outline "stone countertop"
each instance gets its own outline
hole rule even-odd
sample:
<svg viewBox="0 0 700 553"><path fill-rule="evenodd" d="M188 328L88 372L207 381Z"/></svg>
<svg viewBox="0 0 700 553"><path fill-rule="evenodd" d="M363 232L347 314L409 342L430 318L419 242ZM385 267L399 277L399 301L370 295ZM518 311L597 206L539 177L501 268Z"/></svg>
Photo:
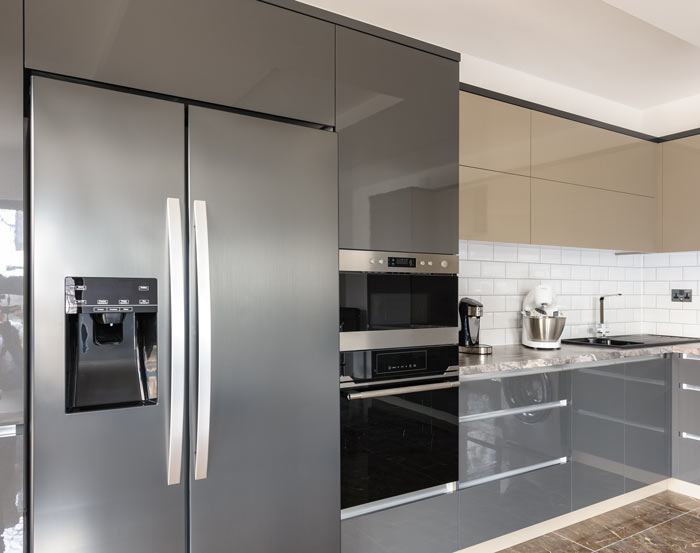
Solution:
<svg viewBox="0 0 700 553"><path fill-rule="evenodd" d="M458 372L463 379L478 378L485 374L499 373L538 372L538 369L551 370L566 370L577 364L616 361L627 358L657 356L670 353L696 355L700 356L700 340L689 344L625 349L562 344L561 350L536 350L520 345L494 346L492 355L477 355L459 354Z"/></svg>

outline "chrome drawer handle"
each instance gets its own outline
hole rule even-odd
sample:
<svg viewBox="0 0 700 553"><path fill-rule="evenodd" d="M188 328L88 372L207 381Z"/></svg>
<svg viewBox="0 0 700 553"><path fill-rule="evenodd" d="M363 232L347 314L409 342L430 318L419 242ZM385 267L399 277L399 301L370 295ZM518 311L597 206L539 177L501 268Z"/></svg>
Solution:
<svg viewBox="0 0 700 553"><path fill-rule="evenodd" d="M372 502L341 510L341 520L345 520L372 513L430 498L452 493L457 490L457 482L451 482L449 483L440 485Z"/></svg>
<svg viewBox="0 0 700 553"><path fill-rule="evenodd" d="M680 388L684 390L695 391L700 392L700 386L684 383L680 383Z"/></svg>
<svg viewBox="0 0 700 553"><path fill-rule="evenodd" d="M547 410L569 406L569 401L566 399L558 401L545 403L494 411L462 416L458 419L460 423L464 423L519 414L528 413Z"/></svg>
<svg viewBox="0 0 700 553"><path fill-rule="evenodd" d="M532 472L543 469L568 463L568 458L566 457L559 458L528 466L484 477L466 481L459 484L459 489L465 489L486 483L504 479Z"/></svg>
<svg viewBox="0 0 700 553"><path fill-rule="evenodd" d="M684 439L687 439L695 441L700 441L700 435L697 435L692 433L684 432L680 432L680 437Z"/></svg>

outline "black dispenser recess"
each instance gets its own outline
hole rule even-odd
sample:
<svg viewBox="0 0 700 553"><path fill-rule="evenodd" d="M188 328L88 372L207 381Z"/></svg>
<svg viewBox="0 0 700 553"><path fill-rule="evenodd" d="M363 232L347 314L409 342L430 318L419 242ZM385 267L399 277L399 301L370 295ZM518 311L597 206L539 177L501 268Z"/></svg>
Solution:
<svg viewBox="0 0 700 553"><path fill-rule="evenodd" d="M158 392L157 361L157 279L145 278L65 277L66 413L143 405L156 404Z"/></svg>

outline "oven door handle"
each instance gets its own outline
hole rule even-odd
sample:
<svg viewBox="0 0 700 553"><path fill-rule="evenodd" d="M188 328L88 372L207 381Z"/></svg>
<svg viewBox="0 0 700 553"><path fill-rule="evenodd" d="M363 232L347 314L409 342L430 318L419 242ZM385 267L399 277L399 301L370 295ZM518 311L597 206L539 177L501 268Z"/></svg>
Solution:
<svg viewBox="0 0 700 553"><path fill-rule="evenodd" d="M347 394L347 400L357 400L368 399L391 396L414 393L429 391L446 389L459 387L459 381L444 382L429 384L391 388L378 390L374 390L359 392L352 392Z"/></svg>

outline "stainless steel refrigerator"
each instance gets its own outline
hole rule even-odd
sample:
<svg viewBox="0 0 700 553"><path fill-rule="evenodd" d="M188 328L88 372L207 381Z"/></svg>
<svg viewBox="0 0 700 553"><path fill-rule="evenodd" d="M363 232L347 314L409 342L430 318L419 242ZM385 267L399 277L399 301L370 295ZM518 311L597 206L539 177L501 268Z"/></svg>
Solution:
<svg viewBox="0 0 700 553"><path fill-rule="evenodd" d="M306 126L44 77L31 78L30 175L30 301L31 315L30 544L35 553L112 553L243 552L332 553L339 550L338 324L337 149L335 133Z"/></svg>

